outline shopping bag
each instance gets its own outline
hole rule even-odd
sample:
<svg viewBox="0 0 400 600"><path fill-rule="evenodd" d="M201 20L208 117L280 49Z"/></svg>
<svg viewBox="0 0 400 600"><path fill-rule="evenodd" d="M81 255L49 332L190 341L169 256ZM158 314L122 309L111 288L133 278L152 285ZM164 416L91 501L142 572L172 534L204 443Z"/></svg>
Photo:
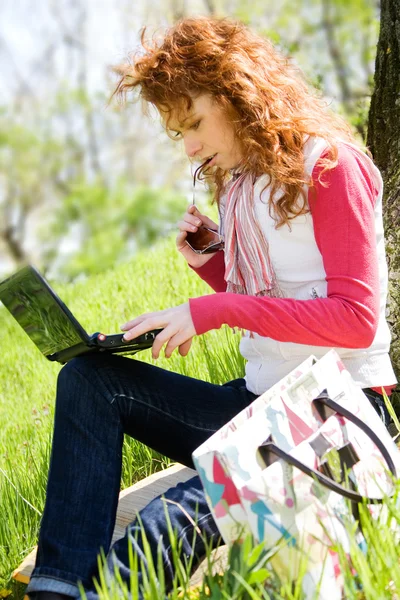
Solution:
<svg viewBox="0 0 400 600"><path fill-rule="evenodd" d="M260 458L265 467L263 471L240 489L240 496L249 521L249 526L256 541L267 541L269 546L279 545L279 550L270 562L274 570L283 577L287 576L289 564L293 579L305 569L302 584L305 597L326 599L341 598L343 586L343 579L339 566L339 557L333 546L340 544L342 552L348 554L353 539L361 546L365 543L357 522L358 503L371 503L371 511L377 516L380 499L393 493L393 479L397 474L396 466L385 445L371 428L360 419L329 398L325 391L312 402L319 407L322 424L318 431L288 453L275 444L271 435L259 448ZM324 407L332 410L331 416L327 417Z"/></svg>
<svg viewBox="0 0 400 600"><path fill-rule="evenodd" d="M272 549L277 548L271 560L271 567L282 576L289 574L294 580L304 567L307 575L303 578L303 590L307 598L314 598L318 589L318 598L333 600L341 597L342 583L338 556L332 545L339 543L346 552L349 548L349 525L361 545L363 541L348 503L351 499L354 507L361 498L379 498L391 492L392 482L388 473L400 474L400 454L373 408L360 388L356 385L333 349L318 361L312 357L286 378L263 395L195 451L193 458L203 483L209 504L224 540L229 543L249 533ZM339 454L339 464L343 460L350 483L357 491L338 488L327 457L332 450Z"/></svg>

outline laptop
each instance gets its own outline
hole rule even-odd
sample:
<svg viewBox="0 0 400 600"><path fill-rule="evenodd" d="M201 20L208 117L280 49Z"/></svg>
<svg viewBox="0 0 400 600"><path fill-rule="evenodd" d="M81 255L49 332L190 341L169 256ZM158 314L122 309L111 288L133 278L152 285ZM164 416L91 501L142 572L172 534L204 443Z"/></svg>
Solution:
<svg viewBox="0 0 400 600"><path fill-rule="evenodd" d="M0 283L0 300L13 316L31 339L48 360L63 364L77 356L100 352L132 354L151 347L156 336L162 329L150 331L128 342L123 341L124 333L112 334L106 334L98 332L89 335L67 307L39 272L33 266L28 265Z"/></svg>

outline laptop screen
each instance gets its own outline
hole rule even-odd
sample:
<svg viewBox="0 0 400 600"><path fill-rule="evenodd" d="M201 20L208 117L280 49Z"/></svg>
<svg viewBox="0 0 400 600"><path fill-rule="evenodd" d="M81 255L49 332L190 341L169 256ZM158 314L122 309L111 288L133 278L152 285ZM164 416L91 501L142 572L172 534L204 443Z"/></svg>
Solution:
<svg viewBox="0 0 400 600"><path fill-rule="evenodd" d="M0 300L14 317L43 354L47 356L88 340L88 335L59 298L37 271L32 266L27 266L0 284Z"/></svg>

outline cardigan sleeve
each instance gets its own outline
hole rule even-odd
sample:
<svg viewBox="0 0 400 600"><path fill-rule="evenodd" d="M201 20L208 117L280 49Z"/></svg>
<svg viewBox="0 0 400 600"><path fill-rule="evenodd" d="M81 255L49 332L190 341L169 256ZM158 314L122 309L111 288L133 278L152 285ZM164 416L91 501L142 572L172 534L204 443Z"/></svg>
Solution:
<svg viewBox="0 0 400 600"><path fill-rule="evenodd" d="M199 268L189 267L194 271L216 292L224 292L226 289L226 283L224 277L225 270L224 257L224 251L219 251L205 263L206 264Z"/></svg>
<svg viewBox="0 0 400 600"><path fill-rule="evenodd" d="M239 327L279 341L321 346L363 348L370 346L374 338L379 318L379 286L378 261L375 237L374 210L377 193L371 176L358 152L341 143L339 147L338 165L323 175L323 186L318 180L321 169L317 164L312 175L316 186L309 191L309 203L313 222L315 239L322 256L327 282L327 297L304 300L284 298L259 297L219 292L213 295L190 299L190 308L196 332L200 334L212 329L218 329L223 324Z"/></svg>

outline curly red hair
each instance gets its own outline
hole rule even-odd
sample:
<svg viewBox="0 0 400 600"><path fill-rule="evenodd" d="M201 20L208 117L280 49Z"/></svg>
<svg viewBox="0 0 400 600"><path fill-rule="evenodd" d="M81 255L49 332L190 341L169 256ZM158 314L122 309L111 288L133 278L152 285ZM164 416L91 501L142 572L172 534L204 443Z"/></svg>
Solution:
<svg viewBox="0 0 400 600"><path fill-rule="evenodd" d="M298 215L309 211L302 186L314 184L305 174L303 148L307 136L317 136L326 139L330 149L329 157L323 161L323 172L336 166L338 153L336 143L338 138L354 142L350 127L327 107L315 90L308 86L302 73L291 60L279 53L269 41L252 32L242 23L225 18L196 17L183 19L170 28L160 40L146 41L144 28L141 38L143 51L127 63L114 68L121 77L114 93L125 98L127 93L139 87L141 98L165 113L191 109L193 96L204 93L209 94L225 109L232 120L237 137L245 151L243 168L257 176L268 174L272 183L270 211L273 207L278 226L285 224ZM215 188L217 201L229 174L217 167L205 171L204 176ZM276 194L279 189L284 189L284 195Z"/></svg>

